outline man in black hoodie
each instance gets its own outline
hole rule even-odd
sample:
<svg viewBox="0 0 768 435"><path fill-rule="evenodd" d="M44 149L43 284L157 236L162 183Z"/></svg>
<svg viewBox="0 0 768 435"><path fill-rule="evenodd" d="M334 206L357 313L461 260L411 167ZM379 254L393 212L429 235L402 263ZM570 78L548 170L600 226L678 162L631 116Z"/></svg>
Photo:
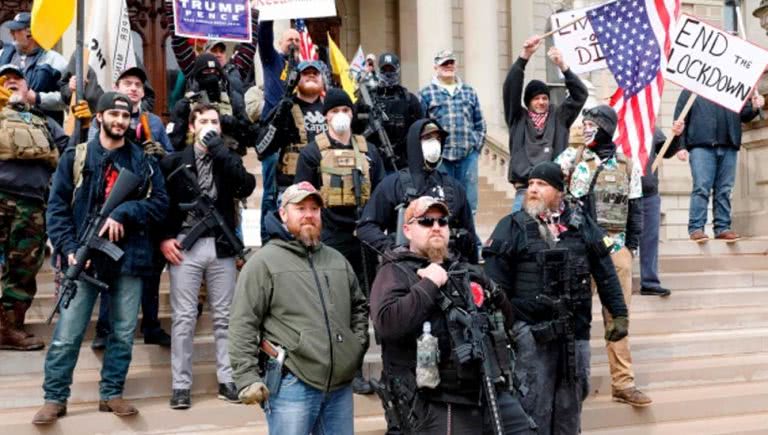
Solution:
<svg viewBox="0 0 768 435"><path fill-rule="evenodd" d="M521 209L530 171L536 164L545 161L551 161L567 148L571 126L576 119L588 96L587 88L565 63L561 54L557 48L553 47L547 52L550 59L563 73L569 95L561 105L550 104L550 89L544 82L537 80L530 81L523 92L524 70L529 60L544 40L539 36L532 36L524 44L521 54L509 71L503 86L503 98L505 117L509 130L509 142L510 156L508 174L508 180L516 187L516 194L513 206L513 212ZM522 95L524 106L520 105Z"/></svg>
<svg viewBox="0 0 768 435"><path fill-rule="evenodd" d="M408 166L384 178L377 188L373 192L357 228L357 236L364 242L383 252L396 246L398 206L407 206L411 200L424 195L439 198L447 203L450 213L450 226L453 230L452 236L462 235L455 247L459 254L473 264L478 260L474 221L464 188L458 181L450 176L436 170L439 165L443 142L448 135L435 120L423 119L414 123L409 129L407 137L407 146Z"/></svg>

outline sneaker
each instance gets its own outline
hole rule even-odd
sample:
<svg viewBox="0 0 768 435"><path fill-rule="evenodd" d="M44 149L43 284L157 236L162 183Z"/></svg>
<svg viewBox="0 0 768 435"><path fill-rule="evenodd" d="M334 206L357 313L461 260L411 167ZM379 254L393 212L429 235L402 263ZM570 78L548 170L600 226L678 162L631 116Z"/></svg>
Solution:
<svg viewBox="0 0 768 435"><path fill-rule="evenodd" d="M613 402L614 401L628 404L634 407L645 407L650 405L652 401L648 396L635 387L634 386L629 388L621 390L613 390L612 395Z"/></svg>
<svg viewBox="0 0 768 435"><path fill-rule="evenodd" d="M704 243L708 241L710 237L706 235L703 230L696 230L691 233L690 234L690 240L694 241L698 243Z"/></svg>
<svg viewBox="0 0 768 435"><path fill-rule="evenodd" d="M671 295L671 290L661 287L651 288L647 288L643 287L640 291L641 295L654 296L666 297Z"/></svg>
<svg viewBox="0 0 768 435"><path fill-rule="evenodd" d="M159 329L144 336L144 344L153 344L168 348L171 346L171 338L163 329Z"/></svg>
<svg viewBox="0 0 768 435"><path fill-rule="evenodd" d="M93 340L91 346L92 350L103 350L106 348L107 342L107 336L105 335L96 335Z"/></svg>
<svg viewBox="0 0 768 435"><path fill-rule="evenodd" d="M227 401L231 403L241 403L236 386L233 382L226 383L219 383L218 397L219 399Z"/></svg>
<svg viewBox="0 0 768 435"><path fill-rule="evenodd" d="M352 383L352 389L354 394L369 395L373 393L374 391L369 381L364 378L360 372L353 380Z"/></svg>
<svg viewBox="0 0 768 435"><path fill-rule="evenodd" d="M729 243L731 243L737 241L741 239L741 237L739 234L732 230L725 230L714 237L718 240L723 240Z"/></svg>
<svg viewBox="0 0 768 435"><path fill-rule="evenodd" d="M170 409L187 409L191 407L190 389L174 389L172 392L172 396L170 400Z"/></svg>

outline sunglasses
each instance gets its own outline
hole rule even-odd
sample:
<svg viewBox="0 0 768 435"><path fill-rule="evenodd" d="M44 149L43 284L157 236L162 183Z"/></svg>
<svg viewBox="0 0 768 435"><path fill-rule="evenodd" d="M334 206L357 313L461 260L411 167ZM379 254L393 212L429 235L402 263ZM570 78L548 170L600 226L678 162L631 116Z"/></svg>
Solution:
<svg viewBox="0 0 768 435"><path fill-rule="evenodd" d="M421 226L427 228L432 228L435 222L440 227L444 227L448 225L448 217L441 217L437 218L431 217L424 217L414 220Z"/></svg>

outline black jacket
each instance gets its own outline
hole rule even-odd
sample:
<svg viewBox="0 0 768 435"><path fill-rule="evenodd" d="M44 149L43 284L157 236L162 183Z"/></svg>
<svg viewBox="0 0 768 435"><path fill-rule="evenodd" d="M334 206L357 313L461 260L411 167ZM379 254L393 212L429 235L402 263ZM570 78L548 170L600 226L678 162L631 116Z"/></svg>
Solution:
<svg viewBox="0 0 768 435"><path fill-rule="evenodd" d="M383 252L394 247L397 228L398 206L420 196L426 195L444 198L448 205L450 213L450 228L467 230L471 245L462 250L461 254L471 262L477 262L477 251L474 221L464 188L457 180L436 170L426 170L420 143L420 135L425 124L432 121L424 119L414 123L409 130L407 143L409 166L396 173L387 175L373 192L357 228L357 237ZM403 181L410 179L415 190L415 195L411 198L406 198L406 190L403 186Z"/></svg>
<svg viewBox="0 0 768 435"><path fill-rule="evenodd" d="M209 149L213 156L212 172L217 192L215 203L217 209L222 215L230 229L234 231L236 227L236 218L235 214L237 207L236 200L247 198L254 190L256 183L255 176L247 172L240 157L233 151L220 144L215 150ZM182 178L175 178L168 181L166 185L170 200L170 206L167 219L164 223L162 230L163 239L174 238L178 236L188 212L180 210L179 203L190 203L195 199L190 192L182 183ZM182 151L172 153L163 158L160 164L161 169L166 177L182 165L189 165L192 172L197 175L194 150L194 145L190 145ZM220 238L221 233L217 231L213 236L217 237L216 246L217 257L221 258L235 255L234 249L224 238Z"/></svg>
<svg viewBox="0 0 768 435"><path fill-rule="evenodd" d="M750 101L745 104L740 113L733 112L703 98L696 98L685 120L685 128L680 137L681 147L690 149L697 147L708 147L716 145L724 145L739 149L741 145L742 130L741 123L749 122L759 114L759 110L753 108ZM682 90L675 107L674 118L678 119L690 95L690 91Z"/></svg>
<svg viewBox="0 0 768 435"><path fill-rule="evenodd" d="M518 290L515 284L519 261L525 254L531 242L528 238L526 232L513 218L513 213L503 218L496 226L483 253L486 274L505 290L512 303L518 311L521 319L531 324L548 319L541 317L542 311L547 309L536 299L518 297ZM598 293L602 304L615 317L629 315L622 293L622 289L613 264L609 255L600 255L587 249L587 262L591 276L597 284ZM589 332L591 321L591 298L587 298L586 303L579 305L575 313L576 323L576 339L589 339ZM586 233L569 224L567 230L559 235L561 241L571 238L571 242L584 243L587 238ZM571 210L567 208L560 222L570 222ZM516 213L527 213L521 210Z"/></svg>
<svg viewBox="0 0 768 435"><path fill-rule="evenodd" d="M526 135L526 124L531 122L526 108L520 104L523 91L524 70L528 61L519 57L509 70L503 86L503 98L505 119L509 129L509 145L510 155L508 175L508 180L512 183L527 185L529 171L542 160L531 161ZM561 105L557 106L551 104L545 128L554 128L553 142L550 146L550 151L543 154L552 162L568 145L571 126L578 116L588 96L588 90L577 76L569 69L564 72L566 87L570 94Z"/></svg>

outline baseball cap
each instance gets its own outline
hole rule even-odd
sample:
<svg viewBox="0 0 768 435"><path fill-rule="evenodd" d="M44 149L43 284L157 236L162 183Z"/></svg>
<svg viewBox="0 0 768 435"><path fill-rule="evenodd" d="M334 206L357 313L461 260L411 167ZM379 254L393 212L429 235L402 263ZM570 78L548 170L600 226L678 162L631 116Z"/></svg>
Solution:
<svg viewBox="0 0 768 435"><path fill-rule="evenodd" d="M208 40L204 46L204 51L209 51L213 49L214 48L219 47L223 50L226 50L226 46L224 42L219 40Z"/></svg>
<svg viewBox="0 0 768 435"><path fill-rule="evenodd" d="M419 218L426 214L431 209L439 209L446 217L450 214L447 204L439 199L429 196L421 196L410 203L405 212L405 223L409 223L412 219Z"/></svg>
<svg viewBox="0 0 768 435"><path fill-rule="evenodd" d="M126 95L116 92L109 92L104 94L99 98L97 106L97 112L101 113L108 110L123 110L130 113L132 108L132 104Z"/></svg>
<svg viewBox="0 0 768 435"><path fill-rule="evenodd" d="M394 66L392 67L399 68L400 66L400 61L397 55L390 53L383 53L379 58L379 69L387 65Z"/></svg>
<svg viewBox="0 0 768 435"><path fill-rule="evenodd" d="M147 76L144 70L138 67L132 67L123 71L119 76L117 82L126 76L134 76L140 79L141 83L146 83L147 79Z"/></svg>
<svg viewBox="0 0 768 435"><path fill-rule="evenodd" d="M0 66L0 76L2 76L8 73L13 73L19 76L20 77L25 78L25 75L21 68L13 64L7 64Z"/></svg>
<svg viewBox="0 0 768 435"><path fill-rule="evenodd" d="M10 30L19 30L29 28L31 23L31 14L27 12L22 12L15 15L14 18L6 27Z"/></svg>
<svg viewBox="0 0 768 435"><path fill-rule="evenodd" d="M300 73L309 68L313 68L317 70L319 72L323 72L323 68L321 62L317 60L311 60L309 61L304 61L300 62L297 68Z"/></svg>
<svg viewBox="0 0 768 435"><path fill-rule="evenodd" d="M437 53L434 58L434 65L441 65L448 61L456 61L456 58L452 50L448 49L444 49Z"/></svg>
<svg viewBox="0 0 768 435"><path fill-rule="evenodd" d="M289 204L297 204L310 196L314 196L322 208L324 204L322 197L312 184L306 181L302 181L302 182L289 186L284 192L282 196L281 205L283 208Z"/></svg>

